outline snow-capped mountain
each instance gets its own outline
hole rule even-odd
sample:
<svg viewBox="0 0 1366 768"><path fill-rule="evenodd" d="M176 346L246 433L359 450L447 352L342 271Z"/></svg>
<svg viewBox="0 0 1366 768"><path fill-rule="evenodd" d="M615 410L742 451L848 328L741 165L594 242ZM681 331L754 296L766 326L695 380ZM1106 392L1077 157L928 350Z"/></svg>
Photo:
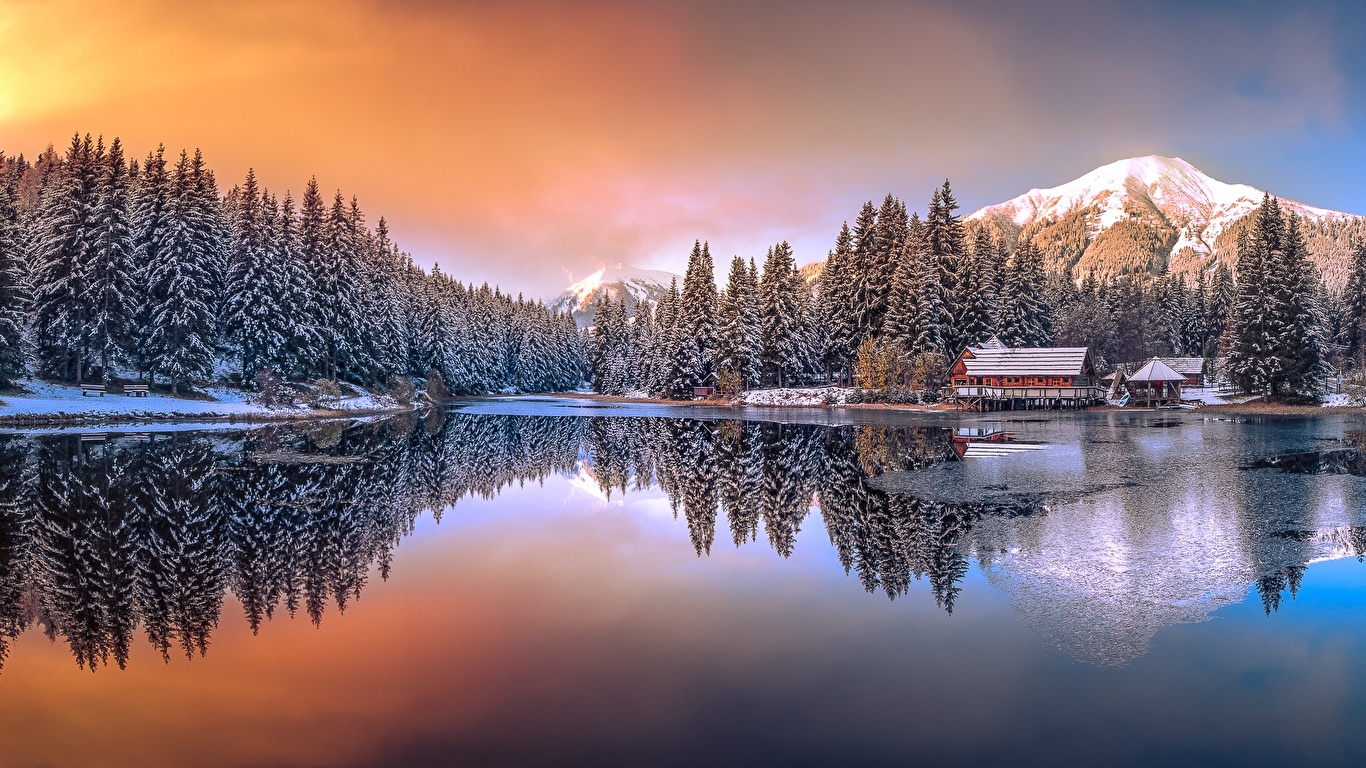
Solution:
<svg viewBox="0 0 1366 768"><path fill-rule="evenodd" d="M1225 183L1209 177L1181 158L1149 156L1122 160L1101 167L1073 181L1048 189L1034 189L1013 199L979 210L965 218L999 229L1011 238L1027 232L1044 252L1052 269L1072 267L1078 280L1091 273L1110 275L1142 270L1159 271L1164 266L1176 273L1194 274L1224 259L1233 267L1235 234L1263 198L1263 191L1247 185ZM1307 232L1311 250L1332 286L1337 280L1346 252L1344 239L1332 231L1354 222L1358 217L1283 199L1280 204L1312 225Z"/></svg>
<svg viewBox="0 0 1366 768"><path fill-rule="evenodd" d="M569 286L558 296L547 302L550 307L559 311L571 311L581 324L591 324L594 311L594 305L604 293L614 299L624 292L630 305L642 302L653 304L668 290L671 281L678 279L681 288L682 278L668 271L643 269L620 263L607 265L590 275Z"/></svg>

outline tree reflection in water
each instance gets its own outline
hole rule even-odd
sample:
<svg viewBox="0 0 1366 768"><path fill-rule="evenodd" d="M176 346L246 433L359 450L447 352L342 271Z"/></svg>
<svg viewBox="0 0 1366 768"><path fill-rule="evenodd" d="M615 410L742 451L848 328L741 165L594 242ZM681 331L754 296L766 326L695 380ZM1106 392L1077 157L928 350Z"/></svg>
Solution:
<svg viewBox="0 0 1366 768"><path fill-rule="evenodd" d="M1042 505L943 504L878 489L870 480L887 471L914 470L957 459L950 429L931 427L831 427L757 422L668 419L483 416L439 413L357 425L327 424L266 428L235 434L179 432L139 438L83 439L79 436L0 438L0 666L12 639L32 626L68 644L78 666L126 665L134 635L141 632L164 657L205 655L230 588L254 632L281 610L320 623L329 604L341 612L360 595L372 571L387 579L393 550L425 511L436 516L465 496L493 497L510 484L578 474L582 465L606 495L659 486L684 520L698 556L711 553L721 512L736 547L763 539L781 556L789 556L812 508L818 506L839 562L868 590L896 599L924 579L937 603L952 613L972 554L985 546L973 540L974 526L985 516L1039 514ZM1307 554L1296 555L1294 534L1260 544L1269 550L1257 586L1269 613L1299 584ZM1362 528L1347 533L1358 555L1366 548Z"/></svg>

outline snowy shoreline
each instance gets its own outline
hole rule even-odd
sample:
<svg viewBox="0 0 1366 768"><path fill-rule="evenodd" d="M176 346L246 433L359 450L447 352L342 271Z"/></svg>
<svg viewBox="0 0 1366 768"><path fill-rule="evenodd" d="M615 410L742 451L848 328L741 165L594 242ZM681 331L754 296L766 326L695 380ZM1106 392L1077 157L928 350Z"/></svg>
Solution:
<svg viewBox="0 0 1366 768"><path fill-rule="evenodd" d="M387 396L366 393L357 396L337 398L318 408L301 405L266 406L252 401L240 390L217 387L205 390L209 399L188 399L154 392L141 397L110 393L100 396L86 396L76 387L25 379L23 392L0 395L0 429L11 431L42 431L56 429L114 426L227 422L234 423L257 423L349 417L408 412L414 408Z"/></svg>

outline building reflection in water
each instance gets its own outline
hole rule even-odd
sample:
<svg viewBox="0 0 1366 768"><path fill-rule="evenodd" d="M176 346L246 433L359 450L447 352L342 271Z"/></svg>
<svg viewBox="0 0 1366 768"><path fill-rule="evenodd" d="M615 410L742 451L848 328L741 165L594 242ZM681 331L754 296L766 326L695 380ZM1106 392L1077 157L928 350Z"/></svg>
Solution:
<svg viewBox="0 0 1366 768"><path fill-rule="evenodd" d="M1322 484L1272 471L1173 469L1146 433L1083 422L1072 446L1029 444L998 427L821 426L739 421L462 415L456 412L362 424L329 423L228 433L0 438L0 665L13 638L31 629L67 643L78 666L125 666L131 645L141 636L166 658L206 654L230 589L254 632L280 612L320 623L328 610L345 611L373 575L388 578L393 550L425 512L437 517L465 496L493 497L510 484L570 475L605 499L656 486L666 494L700 557L721 546L763 543L785 558L793 552L799 531L817 511L841 564L866 590L895 600L922 582L942 609L952 613L973 557L1033 628L1067 654L1098 665L1121 664L1141 654L1160 627L1200 619L1255 586L1269 615L1297 591L1306 565L1317 559L1366 553L1366 530L1347 511L1360 508L1353 485L1338 485L1340 497L1323 498Z"/></svg>

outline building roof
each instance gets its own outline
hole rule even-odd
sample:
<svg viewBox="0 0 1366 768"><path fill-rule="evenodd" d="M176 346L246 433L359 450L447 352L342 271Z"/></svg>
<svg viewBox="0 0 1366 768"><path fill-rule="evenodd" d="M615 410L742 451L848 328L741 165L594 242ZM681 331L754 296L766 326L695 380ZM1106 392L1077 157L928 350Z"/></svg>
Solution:
<svg viewBox="0 0 1366 768"><path fill-rule="evenodd" d="M1161 362L1172 370L1185 376L1198 376L1203 373L1204 365L1204 358L1196 357L1160 357L1155 359Z"/></svg>
<svg viewBox="0 0 1366 768"><path fill-rule="evenodd" d="M1061 376L1078 376L1086 374L1088 348L1023 348L982 347L966 349L962 357L968 376L1025 376L1030 375Z"/></svg>
<svg viewBox="0 0 1366 768"><path fill-rule="evenodd" d="M1126 378L1131 382L1178 382L1184 380L1185 376L1174 370L1159 359L1154 358L1133 374Z"/></svg>

